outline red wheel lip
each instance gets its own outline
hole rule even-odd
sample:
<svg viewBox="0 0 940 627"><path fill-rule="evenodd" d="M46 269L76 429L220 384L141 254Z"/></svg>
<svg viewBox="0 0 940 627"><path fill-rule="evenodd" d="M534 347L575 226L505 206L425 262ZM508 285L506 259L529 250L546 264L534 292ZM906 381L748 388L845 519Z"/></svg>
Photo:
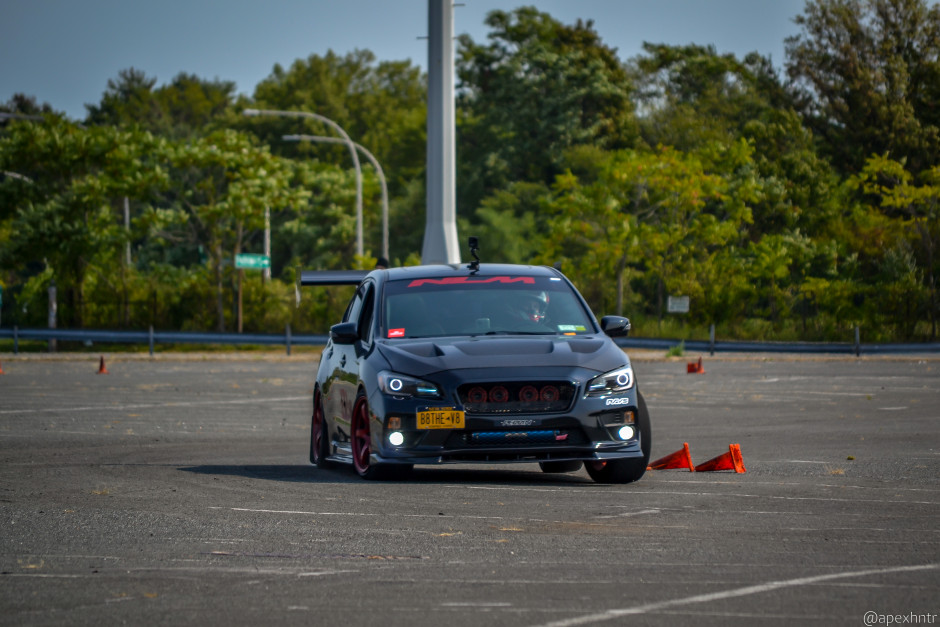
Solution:
<svg viewBox="0 0 940 627"><path fill-rule="evenodd" d="M352 456L355 469L361 475L369 470L371 454L371 435L369 423L368 411L365 399L359 399L354 408L352 419L351 432Z"/></svg>

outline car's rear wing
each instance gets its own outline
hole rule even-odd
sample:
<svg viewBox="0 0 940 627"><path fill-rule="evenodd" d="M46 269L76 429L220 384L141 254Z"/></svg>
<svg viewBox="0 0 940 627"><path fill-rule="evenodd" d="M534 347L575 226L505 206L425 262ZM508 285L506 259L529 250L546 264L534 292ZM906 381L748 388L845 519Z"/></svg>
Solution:
<svg viewBox="0 0 940 627"><path fill-rule="evenodd" d="M342 285L357 285L369 274L370 270L334 270L324 271L302 270L300 273L300 286L319 286Z"/></svg>

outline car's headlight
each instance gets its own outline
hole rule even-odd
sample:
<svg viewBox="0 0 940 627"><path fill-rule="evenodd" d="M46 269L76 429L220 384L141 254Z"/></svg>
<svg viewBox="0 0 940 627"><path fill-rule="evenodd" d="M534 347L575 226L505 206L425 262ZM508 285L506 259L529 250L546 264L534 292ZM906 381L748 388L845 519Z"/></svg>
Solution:
<svg viewBox="0 0 940 627"><path fill-rule="evenodd" d="M592 379L587 383L586 394L589 396L603 396L625 392L633 387L635 382L632 367L627 366L622 368L608 372Z"/></svg>
<svg viewBox="0 0 940 627"><path fill-rule="evenodd" d="M378 379L379 387L382 392L389 395L398 396L409 396L427 398L441 398L441 389L435 384L409 376L387 371L379 372Z"/></svg>

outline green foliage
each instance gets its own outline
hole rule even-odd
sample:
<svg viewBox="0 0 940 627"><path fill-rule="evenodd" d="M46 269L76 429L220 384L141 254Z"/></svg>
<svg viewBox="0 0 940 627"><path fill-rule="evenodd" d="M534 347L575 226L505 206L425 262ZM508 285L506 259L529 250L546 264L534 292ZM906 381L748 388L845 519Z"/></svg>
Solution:
<svg viewBox="0 0 940 627"><path fill-rule="evenodd" d="M202 134L203 130L223 115L234 99L235 83L228 81L207 81L185 73L178 74L169 84L155 88L157 79L133 68L120 71L117 79L110 80L99 104L85 105L88 112L85 124L130 127L140 127L161 136L172 138L184 138Z"/></svg>
<svg viewBox="0 0 940 627"><path fill-rule="evenodd" d="M890 154L893 158L906 161L916 174L940 163L940 59L940 6L920 0L810 0L795 21L801 28L801 33L786 39L788 73L801 88L802 108L811 129L823 139L823 150L841 172L858 173L872 154Z"/></svg>
<svg viewBox="0 0 940 627"><path fill-rule="evenodd" d="M332 120L375 156L388 177L391 193L395 195L412 180L423 175L426 146L426 85L419 68L406 61L388 61L376 63L373 53L366 50L357 50L342 56L330 51L324 56L314 55L295 61L287 70L276 64L271 74L256 86L250 106L260 109L312 112ZM284 142L281 137L286 134L336 135L319 121L284 118L262 117L251 120L232 120L233 126L249 128L278 154L333 163L348 164L350 159L346 147L319 143L296 144Z"/></svg>
<svg viewBox="0 0 940 627"><path fill-rule="evenodd" d="M114 228L116 206L123 197L145 199L166 183L166 173L155 160L163 145L160 140L139 131L122 131L113 127L80 128L57 117L47 117L45 123L15 122L0 141L0 170L14 170L26 179L5 179L1 187L6 208L1 217L9 221L9 237L0 250L0 264L28 272L28 263L40 260L51 269L66 297L62 318L81 327L84 281L88 267L102 251L126 242L126 234Z"/></svg>
<svg viewBox="0 0 940 627"><path fill-rule="evenodd" d="M667 350L666 355L668 357L680 357L684 355L685 349L684 341L680 341L678 344L674 345Z"/></svg>
<svg viewBox="0 0 940 627"><path fill-rule="evenodd" d="M476 209L482 198L517 181L550 183L561 170L565 151L575 145L593 145L614 150L631 145L636 134L628 75L612 49L603 44L590 21L567 26L529 6L510 12L492 11L485 20L491 31L488 45L477 44L467 35L459 36L457 70L460 83L458 101L461 112L458 121L458 139L462 155L458 176L459 206Z"/></svg>

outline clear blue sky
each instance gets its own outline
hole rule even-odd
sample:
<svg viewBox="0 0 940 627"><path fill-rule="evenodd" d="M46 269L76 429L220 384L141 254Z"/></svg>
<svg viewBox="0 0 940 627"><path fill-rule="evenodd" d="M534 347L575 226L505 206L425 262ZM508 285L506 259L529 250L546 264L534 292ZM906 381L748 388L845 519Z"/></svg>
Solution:
<svg viewBox="0 0 940 627"><path fill-rule="evenodd" d="M85 103L98 103L109 79L117 77L119 71L133 66L164 84L181 72L235 82L239 93L251 94L256 84L269 75L276 62L287 68L295 60L331 50L341 55L358 48L371 50L379 60L409 60L425 69L427 29L427 0L65 0L0 0L0 102L6 102L16 93L26 93L75 119L85 118ZM486 40L485 14L531 4L565 23L592 18L602 39L626 60L640 54L642 42L714 45L719 52L743 55L754 50L769 56L779 68L784 63L784 39L798 31L792 19L803 11L804 0L534 0L529 2L498 0L460 0L454 10L456 34L466 33L479 43Z"/></svg>

